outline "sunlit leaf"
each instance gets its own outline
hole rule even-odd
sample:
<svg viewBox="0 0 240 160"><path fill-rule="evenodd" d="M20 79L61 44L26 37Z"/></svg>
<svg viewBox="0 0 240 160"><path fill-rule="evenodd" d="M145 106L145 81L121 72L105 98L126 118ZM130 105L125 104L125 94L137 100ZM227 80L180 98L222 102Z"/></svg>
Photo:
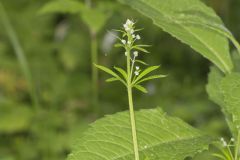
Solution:
<svg viewBox="0 0 240 160"><path fill-rule="evenodd" d="M135 112L137 129L137 134L139 145L140 160L143 160L147 158L150 160L183 160L187 157L191 157L200 152L208 148L208 144L212 142L211 138L190 126L181 120L180 119L168 116L160 108L156 109L143 110ZM134 160L134 156L130 121L129 112L122 112L114 115L107 116L93 123L89 129L80 138L76 143L73 152L69 155L68 160Z"/></svg>
<svg viewBox="0 0 240 160"><path fill-rule="evenodd" d="M139 80L151 72L158 69L160 66L151 66L147 68L140 73L134 81L133 84L137 83Z"/></svg>
<svg viewBox="0 0 240 160"><path fill-rule="evenodd" d="M94 64L96 67L105 72L111 75L116 78L120 81L125 85L126 85L126 84L123 79L122 79L114 72L110 69L106 67L99 65Z"/></svg>
<svg viewBox="0 0 240 160"><path fill-rule="evenodd" d="M128 77L126 71L125 71L121 68L114 66L114 69L118 71L124 78L127 82Z"/></svg>
<svg viewBox="0 0 240 160"><path fill-rule="evenodd" d="M142 64L146 66L148 66L148 64L141 60L135 60L135 62Z"/></svg>
<svg viewBox="0 0 240 160"><path fill-rule="evenodd" d="M138 81L136 84L140 84L140 83L154 79L158 79L166 77L166 75L152 75L154 76L150 76L146 78L144 78Z"/></svg>
<svg viewBox="0 0 240 160"><path fill-rule="evenodd" d="M141 51L145 53L150 53L150 52L143 48L138 46L133 46L132 48L136 49L137 50Z"/></svg>
<svg viewBox="0 0 240 160"><path fill-rule="evenodd" d="M118 81L118 78L113 77L113 78L106 79L106 82L111 82Z"/></svg>
<svg viewBox="0 0 240 160"><path fill-rule="evenodd" d="M140 85L134 85L135 88L144 93L148 93L147 89Z"/></svg>
<svg viewBox="0 0 240 160"><path fill-rule="evenodd" d="M209 81L207 86L207 90L209 95L212 100L220 106L225 116L232 134L236 137L237 135L237 130L236 126L240 126L240 108L239 110L240 102L239 103L240 95L240 74L238 73L234 73L226 75L225 77L219 73L220 72L215 69L211 69L211 72L209 76Z"/></svg>
<svg viewBox="0 0 240 160"><path fill-rule="evenodd" d="M229 48L228 39L233 37L229 31L225 27L221 20L211 8L207 7L204 3L199 0L118 0L128 5L129 5L144 15L152 19L155 24L181 41L187 44L195 50L211 61L217 66L224 72L230 73L233 67L233 66L229 52Z"/></svg>
<svg viewBox="0 0 240 160"><path fill-rule="evenodd" d="M120 47L124 47L124 45L119 43L118 43L114 45L114 47L119 48Z"/></svg>

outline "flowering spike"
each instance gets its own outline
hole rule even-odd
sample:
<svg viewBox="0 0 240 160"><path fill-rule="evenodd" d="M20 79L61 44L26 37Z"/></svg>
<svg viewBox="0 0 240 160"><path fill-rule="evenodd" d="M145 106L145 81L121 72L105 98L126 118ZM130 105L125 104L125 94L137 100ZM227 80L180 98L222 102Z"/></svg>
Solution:
<svg viewBox="0 0 240 160"><path fill-rule="evenodd" d="M125 24L123 24L124 29L122 30L117 30L122 34L122 38L118 37L116 38L121 42L117 44L118 47L122 47L125 49L124 53L126 57L126 71L120 68L116 67L113 68L119 72L117 73L116 73L110 69L103 66L95 65L99 68L114 77L108 79L108 82L112 82L117 80L123 83L126 88L127 87L129 104L130 116L132 131L133 143L135 160L139 160L139 155L137 137L135 121L133 104L132 89L135 88L143 92L143 93L147 93L146 89L140 85L140 83L148 81L152 79L162 78L166 76L162 75L157 75L146 77L150 73L158 69L160 67L158 66L152 66L147 68L143 70L141 70L139 66L136 66L136 63L141 63L139 64L147 65L146 63L138 59L137 58L139 54L139 52L147 52L143 47L148 45L138 44L140 45L135 45L136 40L140 40L141 38L139 34L135 35L134 33L140 31L139 29L135 29L135 23L127 18L127 20Z"/></svg>

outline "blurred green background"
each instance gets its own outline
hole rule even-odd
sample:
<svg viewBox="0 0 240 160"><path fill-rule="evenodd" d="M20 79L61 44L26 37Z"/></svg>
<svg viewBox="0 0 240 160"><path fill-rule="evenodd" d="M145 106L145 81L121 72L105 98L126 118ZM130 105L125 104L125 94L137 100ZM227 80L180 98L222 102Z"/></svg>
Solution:
<svg viewBox="0 0 240 160"><path fill-rule="evenodd" d="M0 160L61 160L65 159L76 139L86 129L88 124L107 114L111 114L128 109L126 93L125 89L118 83L107 84L103 81L109 77L102 72L98 81L99 93L99 103L93 103L91 76L91 48L92 32L81 17L75 14L40 14L39 10L51 0L1 0L25 54L31 75L35 93L38 100L38 106L32 102L31 86L23 72L2 19L0 23ZM161 72L169 76L159 81L152 81L146 85L150 92L146 95L139 93L134 93L135 109L161 107L170 115L179 117L194 126L214 136L230 136L223 116L219 107L209 101L205 89L210 63L191 49L157 27L153 25L151 21L130 8L112 0L92 0L92 7L99 6L104 6L108 17L96 35L98 46L98 63L106 66L123 65L124 54L122 50L113 47L114 39L109 31L120 28L127 18L137 20L137 26L145 28L141 32L142 42L153 45L150 49L151 53L142 57L147 63L155 65L161 64ZM205 0L205 2L215 10L235 36L240 40L240 0ZM209 160L214 158L204 153L198 155L195 159ZM87 5L89 1L81 1ZM92 21L93 26L98 22Z"/></svg>

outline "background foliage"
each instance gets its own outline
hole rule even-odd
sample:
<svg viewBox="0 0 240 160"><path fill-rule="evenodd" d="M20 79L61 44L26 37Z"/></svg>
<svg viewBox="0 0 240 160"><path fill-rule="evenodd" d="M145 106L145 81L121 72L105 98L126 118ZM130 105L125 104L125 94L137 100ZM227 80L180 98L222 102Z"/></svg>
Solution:
<svg viewBox="0 0 240 160"><path fill-rule="evenodd" d="M87 124L104 115L122 111L127 109L126 92L119 83L107 84L103 81L108 77L104 74L100 74L99 107L100 112L96 112L91 100L91 83L90 40L89 29L83 19L89 19L85 16L81 17L75 14L51 14L43 15L38 12L48 0L39 1L35 0L1 0L13 25L26 56L36 89L39 105L37 109L32 105L28 82L23 74L12 46L1 21L0 26L0 160L30 160L34 159L49 160L58 160L65 159L70 150L75 138L85 130ZM149 92L146 96L136 92L134 95L136 109L160 107L170 114L181 118L193 126L217 136L227 136L229 132L220 109L208 99L205 87L209 70L210 63L205 59L188 47L153 25L151 21L128 7L111 0L92 1L101 5L111 2L113 6L108 6L112 13L97 35L99 45L98 50L100 63L106 66L121 65L124 55L121 49L113 48L111 39L108 31L114 28L118 28L128 18L132 18L138 21L137 25L145 27L142 33L143 41L152 44L150 50L152 54L144 60L155 65L161 64L163 72L169 75L168 78L148 83L147 87ZM210 0L205 2L213 8L222 18L226 25L240 41L240 34L239 29L240 25L239 12L240 2L236 0ZM194 159L203 159L205 152L199 155Z"/></svg>

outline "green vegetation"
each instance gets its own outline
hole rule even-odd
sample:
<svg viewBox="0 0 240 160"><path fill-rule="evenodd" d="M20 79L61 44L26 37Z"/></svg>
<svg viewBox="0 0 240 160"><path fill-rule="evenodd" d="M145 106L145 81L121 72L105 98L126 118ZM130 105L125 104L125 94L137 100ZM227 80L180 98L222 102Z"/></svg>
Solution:
<svg viewBox="0 0 240 160"><path fill-rule="evenodd" d="M81 159L88 160L183 160L187 159L202 160L239 160L240 138L240 61L239 28L240 24L239 15L240 2L224 0L220 1L211 0L203 2L199 0L120 0L116 1L108 0L53 0L33 1L27 0L13 1L1 0L0 6L0 160L77 160ZM98 68L109 74L98 72ZM150 75L153 70L156 75ZM119 83L104 83L109 82L121 82ZM161 71L158 70L161 63ZM136 29L140 27L145 29Z"/></svg>

